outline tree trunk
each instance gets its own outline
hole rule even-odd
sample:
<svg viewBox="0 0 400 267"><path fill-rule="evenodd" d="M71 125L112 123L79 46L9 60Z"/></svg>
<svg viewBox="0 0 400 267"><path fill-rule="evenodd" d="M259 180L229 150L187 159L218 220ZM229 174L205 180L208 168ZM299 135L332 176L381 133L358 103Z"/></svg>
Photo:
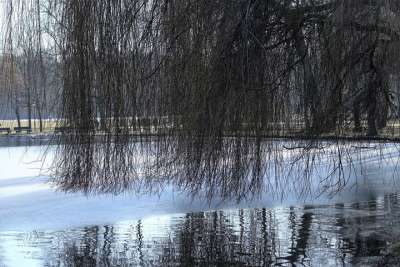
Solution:
<svg viewBox="0 0 400 267"><path fill-rule="evenodd" d="M31 93L29 88L27 88L27 102L28 118L28 127L31 128L32 128L32 108L31 97Z"/></svg>
<svg viewBox="0 0 400 267"><path fill-rule="evenodd" d="M40 132L43 132L43 124L42 115L41 108L39 107L37 107L37 111L39 122L39 128Z"/></svg>
<svg viewBox="0 0 400 267"><path fill-rule="evenodd" d="M19 108L17 104L15 110L15 111L17 122L17 126L20 127L21 127L21 122Z"/></svg>
<svg viewBox="0 0 400 267"><path fill-rule="evenodd" d="M315 134L321 132L321 123L320 116L318 116L319 111L320 113L319 96L317 86L314 75L312 71L312 66L308 55L307 48L305 41L304 36L300 28L296 34L296 48L297 54L299 58L303 58L302 64L303 68L303 95L304 113L306 128L306 132Z"/></svg>
<svg viewBox="0 0 400 267"><path fill-rule="evenodd" d="M377 110L377 123L376 121L377 127L378 129L382 129L386 127L387 126L388 108L388 104L384 97L381 97L381 99L379 99L379 104Z"/></svg>
<svg viewBox="0 0 400 267"><path fill-rule="evenodd" d="M322 129L327 132L332 132L333 130L334 132L337 127L339 116L340 107L342 107L342 89L343 87L341 82L337 82L339 83L331 90L330 96L330 100L327 105L328 105L327 111L323 112L321 109L320 113L323 114L319 116L319 122L323 128L321 128L321 132L323 130ZM342 124L343 121L338 122ZM343 116L340 117L343 118Z"/></svg>
<svg viewBox="0 0 400 267"><path fill-rule="evenodd" d="M357 133L361 132L362 130L361 124L360 103L357 101L353 103L353 111L354 127L353 131Z"/></svg>
<svg viewBox="0 0 400 267"><path fill-rule="evenodd" d="M386 127L387 125L388 118L389 114L390 96L389 87L388 81L389 79L388 75L385 75L385 72L380 71L379 74L379 88L380 90L378 95L377 118L377 125L378 129L382 129Z"/></svg>
<svg viewBox="0 0 400 267"><path fill-rule="evenodd" d="M377 88L377 84L376 80L375 73L371 74L369 83L368 84L368 91L367 100L368 106L367 110L368 112L367 116L368 124L368 136L373 136L377 135L376 118L376 109L377 103L376 99L377 93L376 95Z"/></svg>

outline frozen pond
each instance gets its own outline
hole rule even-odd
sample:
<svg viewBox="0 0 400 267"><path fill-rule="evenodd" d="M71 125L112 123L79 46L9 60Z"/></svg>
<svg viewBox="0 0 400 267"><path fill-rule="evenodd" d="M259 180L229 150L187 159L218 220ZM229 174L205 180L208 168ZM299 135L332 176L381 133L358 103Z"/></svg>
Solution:
<svg viewBox="0 0 400 267"><path fill-rule="evenodd" d="M179 265L224 266L290 266L294 263L301 266L344 266L376 264L378 257L386 254L400 233L400 191L397 169L398 148L389 144L382 149L374 148L368 149L361 168L355 160L346 185L341 192L334 195L314 194L321 185L321 180L312 181L309 187L310 195L306 197L291 189L285 196L265 193L254 199L240 202L230 201L214 198L210 202L200 197L192 198L168 184L158 195L128 193L117 196L88 196L78 193L64 193L59 191L48 181L47 174L51 153L46 160L41 157L45 147L0 147L0 266L175 266Z"/></svg>

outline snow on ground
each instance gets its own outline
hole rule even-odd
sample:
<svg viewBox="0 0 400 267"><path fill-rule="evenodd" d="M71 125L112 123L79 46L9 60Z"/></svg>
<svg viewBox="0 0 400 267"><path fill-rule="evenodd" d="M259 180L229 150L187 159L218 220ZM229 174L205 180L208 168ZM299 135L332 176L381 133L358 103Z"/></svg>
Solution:
<svg viewBox="0 0 400 267"><path fill-rule="evenodd" d="M274 207L279 206L302 205L295 195L289 195L283 200L267 194L254 201L237 204L233 201L221 203L217 198L210 205L203 199L192 200L184 194L176 192L171 186L167 186L160 195L137 195L132 192L117 196L104 195L88 197L80 193L62 193L49 183L45 169L50 165L51 155L47 156L47 160L43 163L41 156L46 147L2 147L0 153L0 232L15 231L52 230L99 224L110 224L125 220L133 220L168 214L172 214L215 209L224 209L246 207ZM363 174L369 177L358 187L344 192L331 199L322 196L315 200L307 200L308 204L344 201L348 202L360 198L367 198L372 194L379 194L376 183L384 183L382 177L391 177L386 180L394 179L387 173L393 173L394 164L387 164L383 167L379 164L370 164L375 162L371 161L364 169L368 172Z"/></svg>
<svg viewBox="0 0 400 267"><path fill-rule="evenodd" d="M42 174L49 165L50 156L44 165L40 160L44 147L12 147L10 148L0 148L0 231L25 231L63 228L97 224L114 223L120 220L145 218L149 216L198 210L203 210L209 208L208 204L203 201L192 201L181 194L175 193L171 187L167 187L161 195L138 195L131 193L115 196L111 195L91 196L86 196L80 193L65 193L58 190L48 182L48 176Z"/></svg>

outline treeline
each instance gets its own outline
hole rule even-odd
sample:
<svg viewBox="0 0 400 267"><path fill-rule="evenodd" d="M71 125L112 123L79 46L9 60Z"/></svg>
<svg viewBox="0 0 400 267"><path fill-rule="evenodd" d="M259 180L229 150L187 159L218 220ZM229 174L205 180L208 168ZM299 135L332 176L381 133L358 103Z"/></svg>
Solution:
<svg viewBox="0 0 400 267"><path fill-rule="evenodd" d="M57 120L59 114L59 110L61 106L61 95L62 93L59 81L54 70L58 68L57 63L51 58L46 58L44 63L46 71L43 81L41 81L40 73L30 72L37 69L38 62L27 62L23 56L15 56L11 59L8 55L4 56L0 60L2 63L2 72L0 76L0 101L1 111L0 120L9 121L9 125L13 125L12 121L16 121L16 126L34 128L33 125L37 122L36 128L41 132L45 130L45 120Z"/></svg>
<svg viewBox="0 0 400 267"><path fill-rule="evenodd" d="M0 92L1 114L0 119L5 120L15 120L18 127L22 126L32 128L34 119L38 122L37 128L41 133L44 129L44 120L57 118L61 104L61 84L59 79L60 63L57 58L57 54L46 36L46 27L40 23L44 16L40 11L40 1L9 1L2 3L1 8L3 13L1 18L3 33L0 39L3 43L0 56Z"/></svg>
<svg viewBox="0 0 400 267"><path fill-rule="evenodd" d="M24 87L33 90L24 94L35 94L37 106L46 105L49 101L46 97L47 79L59 70L60 86L63 91L62 117L82 130L94 120L101 119L103 129L133 127L135 117L169 117L184 128L210 136L222 132L231 134L266 133L276 130L296 128L307 134L318 134L335 131L350 124L356 132L363 131L363 121L369 135L377 135L378 131L386 126L388 120L398 118L398 48L400 29L399 2L388 0L259 1L206 1L146 1L35 1L6 1L5 60L2 65L19 61L23 66L6 70L16 76L23 76ZM119 118L107 126L106 118ZM14 106L18 108L18 97L14 97ZM18 77L13 77L14 83L21 82Z"/></svg>
<svg viewBox="0 0 400 267"><path fill-rule="evenodd" d="M77 185L89 190L95 182L103 190L118 187L126 187L137 174L131 165L138 146L131 144L133 133L141 137L158 134L156 150L141 147L143 154L155 156L156 162L149 156L149 172L169 173L182 171L188 177L206 177L211 180L219 175L243 177L250 175L261 178L263 162L259 157L265 153L260 144L262 137L288 135L313 136L359 132L368 136L377 136L390 120L397 120L399 113L398 100L400 16L400 2L396 0L187 0L69 0L61 1L51 0L23 1L7 0L5 4L8 19L6 24L5 53L12 58L18 55L27 62L27 73L34 71L40 75L30 75L34 88L45 88L46 72L43 61L44 50L52 51L62 93L60 117L71 130L63 136L63 145L59 169L67 187ZM28 2L33 11L25 23L20 23L27 9L19 8ZM138 118L145 117L157 122L150 127L142 127ZM28 42L15 47L15 42L28 33L32 34ZM37 62L32 64L29 52L23 54L24 49L32 51ZM103 133L99 138L97 120ZM100 138L103 146L96 146ZM185 166L184 172L177 166Z"/></svg>

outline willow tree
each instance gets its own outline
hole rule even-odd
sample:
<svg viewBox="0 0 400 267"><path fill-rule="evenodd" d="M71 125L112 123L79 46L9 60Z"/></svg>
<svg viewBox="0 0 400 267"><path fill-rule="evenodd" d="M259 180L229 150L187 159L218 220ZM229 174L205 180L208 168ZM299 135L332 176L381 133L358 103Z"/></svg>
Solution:
<svg viewBox="0 0 400 267"><path fill-rule="evenodd" d="M200 189L207 183L209 187L227 193L229 188L257 190L263 177L269 176L283 156L276 144L263 142L264 138L290 135L317 138L324 134L341 135L351 121L359 131L365 119L368 127L366 134L376 136L390 115L392 89L388 86L398 74L398 45L400 8L397 1L325 0L250 1L200 0L181 1L177 0L73 0L57 1L34 1L40 11L29 29L36 29L35 50L39 55L46 42L40 37L45 33L52 38L56 52L54 56L60 64L60 77L63 101L59 119L69 128L61 136L56 172L59 181L66 189L111 192L174 178L173 182L193 190Z"/></svg>

